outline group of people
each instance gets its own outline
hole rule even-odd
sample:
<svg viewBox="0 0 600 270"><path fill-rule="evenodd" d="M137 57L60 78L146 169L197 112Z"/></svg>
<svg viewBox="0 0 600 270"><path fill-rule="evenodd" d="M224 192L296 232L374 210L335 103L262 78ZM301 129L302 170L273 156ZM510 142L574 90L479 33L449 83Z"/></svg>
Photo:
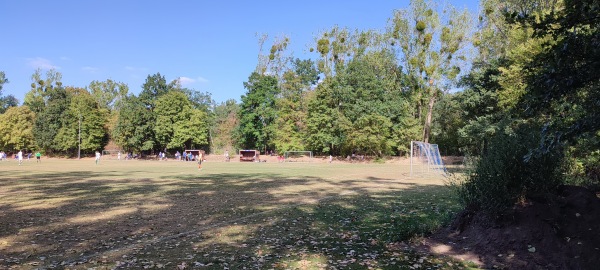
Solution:
<svg viewBox="0 0 600 270"><path fill-rule="evenodd" d="M23 161L26 157L28 161L30 160L32 155L33 155L32 152L31 152L24 154L22 150L18 150L20 151L14 155L14 159L18 161L20 166L21 165ZM7 161L7 153L3 151L0 151L0 161ZM41 154L38 150L35 155L36 159L36 163L40 163L41 161Z"/></svg>
<svg viewBox="0 0 600 270"><path fill-rule="evenodd" d="M202 155L202 153L200 151L198 155L195 155L190 152L183 151L185 152L181 153L178 150L175 154L175 159L179 161L197 161Z"/></svg>

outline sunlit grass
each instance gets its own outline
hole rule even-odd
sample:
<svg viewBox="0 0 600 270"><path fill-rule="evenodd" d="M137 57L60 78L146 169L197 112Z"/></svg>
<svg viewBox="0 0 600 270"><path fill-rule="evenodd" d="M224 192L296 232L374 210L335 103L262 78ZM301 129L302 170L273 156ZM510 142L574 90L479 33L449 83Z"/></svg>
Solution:
<svg viewBox="0 0 600 270"><path fill-rule="evenodd" d="M109 269L114 267L129 268L177 268L202 267L206 269L272 269L397 269L416 265L430 269L455 268L461 264L447 264L448 259L391 248L392 244L425 236L449 221L458 208L456 201L442 179L409 178L407 167L391 164L268 163L206 162L200 172L193 162L126 161L104 160L97 166L92 160L51 160L39 164L27 162L21 167L12 162L0 163L0 208L0 254L7 254L0 265L26 269L32 266Z"/></svg>

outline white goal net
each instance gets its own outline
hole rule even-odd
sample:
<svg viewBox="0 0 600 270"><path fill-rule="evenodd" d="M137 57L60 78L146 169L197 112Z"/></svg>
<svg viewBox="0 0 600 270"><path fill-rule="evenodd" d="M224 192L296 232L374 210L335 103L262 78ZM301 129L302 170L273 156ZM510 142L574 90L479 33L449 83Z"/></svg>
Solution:
<svg viewBox="0 0 600 270"><path fill-rule="evenodd" d="M311 162L313 157L312 151L286 151L284 154L284 161L287 162Z"/></svg>
<svg viewBox="0 0 600 270"><path fill-rule="evenodd" d="M446 175L446 169L444 165L440 154L439 149L437 144L431 144L423 142L417 141L411 141L410 169L410 176L420 176L429 175L433 176L438 175Z"/></svg>

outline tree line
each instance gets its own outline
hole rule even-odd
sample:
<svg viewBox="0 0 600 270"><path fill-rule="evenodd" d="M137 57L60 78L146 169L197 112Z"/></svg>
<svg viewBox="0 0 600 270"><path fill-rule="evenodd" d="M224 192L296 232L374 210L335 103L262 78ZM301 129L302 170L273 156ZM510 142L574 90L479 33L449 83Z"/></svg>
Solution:
<svg viewBox="0 0 600 270"><path fill-rule="evenodd" d="M73 156L81 144L81 151L88 153L104 148L110 140L123 150L147 153L188 148L201 148L214 153L238 149L251 149L279 153L295 150L312 150L315 154L348 155L353 153L379 157L408 154L411 139L439 144L442 154L481 157L481 161L508 152L527 169L537 160L575 179L595 179L599 177L598 101L598 20L594 1L540 0L517 1L481 0L479 16L430 1L412 0L408 8L393 11L384 30L354 30L337 26L319 33L310 47L311 59L294 58L287 48L292 41L286 35L272 40L266 35L259 36L259 50L256 68L241 85L246 91L239 101L214 102L209 94L181 87L176 80L168 83L160 73L148 76L138 96L131 94L127 85L109 80L92 82L85 88L63 86L59 72L49 70L43 79L39 70L33 75L31 89L20 107L14 97L0 95L0 147L5 150L39 147L47 153ZM507 164L506 171L511 171L515 164L494 160L489 167L497 169L497 164ZM537 190L528 186L510 184L520 190ZM2 72L0 85L9 82ZM549 156L561 158L552 161Z"/></svg>
<svg viewBox="0 0 600 270"><path fill-rule="evenodd" d="M470 14L450 7L439 8L427 1L413 1L408 9L394 11L386 29L361 31L335 27L318 35L312 50L316 59L294 59L286 48L291 41L286 37L277 38L270 47L265 45L268 39L266 35L259 38L259 61L243 86L246 90L239 103L232 99L216 105L209 94L183 88L175 81L169 82L159 73L148 76L138 95L130 94L128 85L110 80L92 82L84 88L63 85L61 74L53 69L44 74L39 70L32 75L32 85L21 106L3 106L0 146L7 150L41 148L45 153L73 156L80 149L85 153L101 150L111 141L123 150L148 153L188 148L202 148L216 153L228 149L251 149L279 153L294 150L310 150L320 154L346 155L354 153L380 157L406 154L411 140L435 140L434 125L434 104L455 85L461 68L467 64L466 51L469 41ZM265 54L263 47L270 48Z"/></svg>

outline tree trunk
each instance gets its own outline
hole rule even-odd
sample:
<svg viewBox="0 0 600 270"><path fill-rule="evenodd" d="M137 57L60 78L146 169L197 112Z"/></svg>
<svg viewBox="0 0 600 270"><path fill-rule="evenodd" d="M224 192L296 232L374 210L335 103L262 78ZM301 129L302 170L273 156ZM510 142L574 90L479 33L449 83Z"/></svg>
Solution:
<svg viewBox="0 0 600 270"><path fill-rule="evenodd" d="M436 94L435 93L429 98L428 110L426 119L423 132L423 142L428 143L431 131L432 113L436 98Z"/></svg>

